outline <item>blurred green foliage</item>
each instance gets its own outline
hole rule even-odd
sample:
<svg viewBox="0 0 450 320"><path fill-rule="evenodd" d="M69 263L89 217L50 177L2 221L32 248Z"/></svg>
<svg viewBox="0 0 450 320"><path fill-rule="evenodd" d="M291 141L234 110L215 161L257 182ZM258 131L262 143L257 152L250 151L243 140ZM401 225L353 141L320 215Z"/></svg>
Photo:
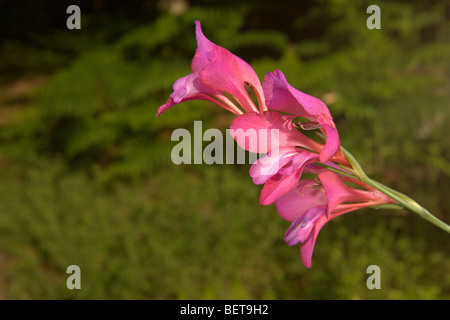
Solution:
<svg viewBox="0 0 450 320"><path fill-rule="evenodd" d="M319 0L307 2L303 7L294 1L280 1L271 6L254 1L225 3L195 1L179 15L167 11L152 15L149 21L130 22L130 18L116 18L112 33L109 20L99 29L96 12L83 16L82 32L60 30L32 42L13 40L2 41L0 70L9 71L2 81L45 73L46 83L24 98L0 98L1 115L7 119L0 121L0 298L131 299L450 299L450 279L449 236L420 218L405 212L362 210L334 220L322 230L317 242L311 271L302 266L298 248L286 247L282 237L289 224L278 217L274 207L258 206L259 186L253 185L248 175L249 165L197 165L175 166L170 159L172 130L180 127L192 129L194 120L202 120L204 131L209 127L226 129L233 116L206 102L187 102L155 117L157 108L167 100L174 80L189 73L190 62L195 50L194 20L200 20L206 37L250 62L260 76L280 68L294 87L325 100L339 128L342 144L354 154L373 177L409 195L445 221L450 222L449 130L445 123L449 116L450 81L448 4L443 1L428 2ZM65 269L72 264L81 266L82 291L67 290ZM366 9L371 3L381 6L382 30L366 29ZM368 290L366 268L374 263L382 269L382 290ZM35 43L45 43L38 51Z"/></svg>

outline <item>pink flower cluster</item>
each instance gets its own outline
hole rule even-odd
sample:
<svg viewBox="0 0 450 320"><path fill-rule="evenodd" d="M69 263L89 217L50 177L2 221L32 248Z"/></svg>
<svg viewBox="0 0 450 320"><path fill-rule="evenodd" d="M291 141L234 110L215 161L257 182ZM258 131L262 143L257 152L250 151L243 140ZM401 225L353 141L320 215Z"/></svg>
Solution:
<svg viewBox="0 0 450 320"><path fill-rule="evenodd" d="M204 100L212 102L237 115L229 127L239 133L248 130L277 130L278 141L275 151L270 143L263 147L258 143L235 137L240 146L248 151L267 154L252 165L249 173L255 184L263 185L259 201L263 205L275 204L279 215L284 219L293 223L283 237L288 245L301 244L301 257L305 267L310 268L313 250L319 231L325 223L342 214L362 208L394 202L389 197L360 181L327 168L338 168L343 172L352 168L341 150L339 135L331 115L325 103L317 98L299 91L290 85L281 70L266 73L262 86L256 73L248 63L207 39L202 32L200 22L196 20L196 37L198 46L191 65L192 73L177 80L173 86L173 92L167 102L158 109L158 116L174 105L191 100ZM325 141L319 142L302 133L302 130L318 130ZM302 179L302 173L308 173L317 178L313 180ZM257 101L253 101L248 92L249 88L255 92Z"/></svg>

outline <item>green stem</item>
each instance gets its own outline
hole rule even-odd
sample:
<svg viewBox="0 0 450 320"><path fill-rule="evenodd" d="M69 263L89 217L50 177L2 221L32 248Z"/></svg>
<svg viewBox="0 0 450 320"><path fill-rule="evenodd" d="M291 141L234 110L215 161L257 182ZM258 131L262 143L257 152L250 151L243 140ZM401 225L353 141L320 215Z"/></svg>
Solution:
<svg viewBox="0 0 450 320"><path fill-rule="evenodd" d="M355 178L355 176L351 174L346 171L342 170L339 170L339 169L328 165L324 163L316 163L319 165L327 169L328 170L344 176L346 176L350 178Z"/></svg>
<svg viewBox="0 0 450 320"><path fill-rule="evenodd" d="M420 216L443 230L450 233L450 226L445 223L436 217L412 199L405 195L378 182L369 178L353 155L345 149L341 147L344 154L349 162L353 168L353 173L363 182L369 185L390 197L391 198L404 207L416 213Z"/></svg>
<svg viewBox="0 0 450 320"><path fill-rule="evenodd" d="M383 193L387 195L394 200L406 208L416 213L423 218L445 231L450 233L450 226L430 213L429 211L417 203L417 202L403 194L369 178L362 179L362 181Z"/></svg>

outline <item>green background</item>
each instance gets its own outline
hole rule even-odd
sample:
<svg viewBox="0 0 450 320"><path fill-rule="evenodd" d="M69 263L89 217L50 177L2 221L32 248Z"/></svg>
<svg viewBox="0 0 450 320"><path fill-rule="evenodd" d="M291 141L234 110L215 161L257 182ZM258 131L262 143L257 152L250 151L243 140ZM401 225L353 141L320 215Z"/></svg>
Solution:
<svg viewBox="0 0 450 320"><path fill-rule="evenodd" d="M325 100L339 129L342 144L355 155L370 176L408 195L449 224L450 220L450 130L448 126L450 89L450 5L445 1L354 1L336 0L296 1L101 1L2 1L0 11L3 37L0 44L0 299L450 299L450 276L449 235L409 211L363 209L338 218L324 226L317 240L310 271L302 265L298 247L287 247L282 236L290 224L279 217L274 207L258 205L260 186L254 185L248 175L249 165L173 165L169 154L176 143L169 140L175 128L193 129L194 120L203 120L203 129L218 128L225 132L234 115L205 101L188 102L174 107L156 119L156 110L170 97L173 81L191 72L189 66L196 48L194 20L201 20L205 36L251 63L261 79L265 73L280 68L294 87ZM67 5L78 4L81 9L81 30L66 29ZM373 3L381 7L381 30L368 30L366 8ZM366 267L377 264L381 270L381 290L368 290ZM81 290L69 290L66 285L68 265L81 267Z"/></svg>

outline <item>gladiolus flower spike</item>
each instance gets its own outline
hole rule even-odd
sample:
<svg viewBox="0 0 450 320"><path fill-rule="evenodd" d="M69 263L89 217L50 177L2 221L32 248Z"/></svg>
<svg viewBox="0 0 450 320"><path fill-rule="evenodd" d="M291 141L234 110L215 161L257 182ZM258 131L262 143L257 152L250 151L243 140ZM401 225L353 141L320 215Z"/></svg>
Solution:
<svg viewBox="0 0 450 320"><path fill-rule="evenodd" d="M444 230L450 233L450 226L437 218L412 199L369 178L353 155L341 146L338 131L327 106L319 99L298 90L291 86L282 72L278 70L266 73L262 85L256 73L249 64L226 49L215 44L205 37L202 31L200 21L195 21L197 48L191 64L192 73L175 81L172 93L166 103L159 107L157 114L159 116L174 105L191 100L205 100L214 103L236 115L230 126L234 130L236 142L245 150L266 155L254 162L250 169L249 174L255 184L263 185L260 196L260 205L275 204L278 214L284 219L292 223L284 235L284 239L289 246L300 244L302 261L307 268L311 267L312 253L320 230L329 221L343 214L364 208L387 208L396 209L407 208ZM276 143L262 143L245 139L240 139L239 135L245 135L247 130L266 131L268 137L272 137L272 133L276 133ZM304 134L303 130L320 130L318 134L324 141L317 141ZM304 171L317 177L311 181L302 177ZM247 90L248 86L255 92L257 101L253 101ZM295 122L300 116L308 122Z"/></svg>

